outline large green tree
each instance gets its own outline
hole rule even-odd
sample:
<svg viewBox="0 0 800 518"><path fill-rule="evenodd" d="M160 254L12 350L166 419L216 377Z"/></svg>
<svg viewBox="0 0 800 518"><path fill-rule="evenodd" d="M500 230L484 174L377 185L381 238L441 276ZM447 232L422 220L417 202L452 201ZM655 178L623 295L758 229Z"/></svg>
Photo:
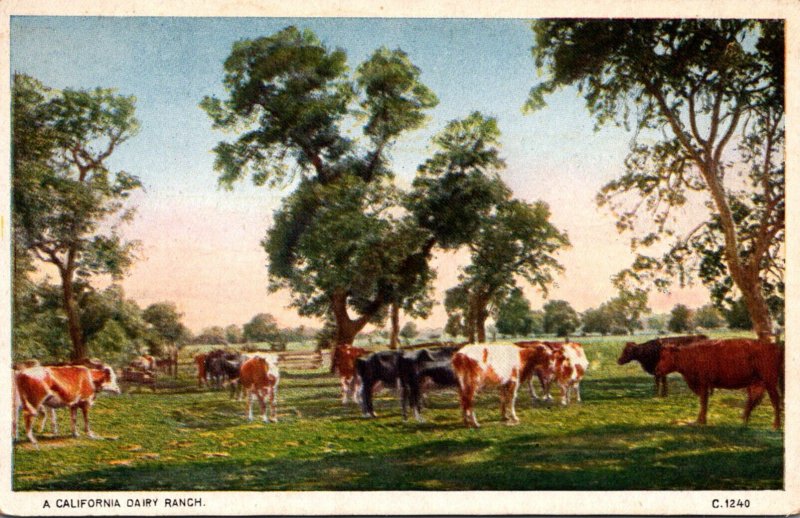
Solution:
<svg viewBox="0 0 800 518"><path fill-rule="evenodd" d="M784 24L778 20L550 20L533 22L535 42L532 52L537 66L547 76L531 90L527 108L540 109L546 95L566 85L577 85L598 125L612 122L631 129L634 135L623 175L604 186L597 199L617 213L619 230L638 229L633 244L640 250L633 270L662 286L675 277L684 282L696 276L709 286L717 300L732 299L734 289L742 294L759 338L769 339L772 329L768 298L782 298L784 266ZM696 226L673 216L695 196L705 201L709 215ZM669 249L663 255L647 247L666 241Z"/></svg>
<svg viewBox="0 0 800 518"><path fill-rule="evenodd" d="M569 246L568 237L551 224L549 207L544 202L528 203L514 199L497 204L496 210L482 219L480 230L473 241L468 244L471 254L471 263L464 268L461 277L461 284L468 293L469 313L472 319L477 341L486 342L485 323L490 314L490 308L498 306L508 295L509 291L517 286L518 278L537 287L546 295L555 274L563 269L553 256L562 247Z"/></svg>
<svg viewBox="0 0 800 518"><path fill-rule="evenodd" d="M111 171L106 162L117 148L137 132L138 122L134 116L134 97L119 95L108 89L54 91L27 75L14 74L12 84L12 170L14 251L55 267L60 278L63 306L74 359L87 356L86 340L81 325L76 289L77 283L88 283L94 276L107 274L118 280L132 263L135 243L124 241L118 231L118 224L132 218L132 211L124 204L127 197L142 185L136 177L124 171Z"/></svg>
<svg viewBox="0 0 800 518"><path fill-rule="evenodd" d="M484 166L498 159L490 141L482 141L481 128L494 124L477 114L462 124L469 132L446 131L435 142L441 150L421 168L409 199L395 187L388 153L399 137L425 123L424 111L436 105L436 97L420 80L421 73L401 50L378 49L350 74L343 49L328 49L312 32L289 27L271 36L237 42L225 63L224 85L229 95L224 101L209 96L201 103L218 128L239 133L234 142L221 142L215 149L221 185L228 187L250 174L255 183L276 186L294 185L294 191L284 200L262 245L268 253L271 289L289 289L300 314L331 318L336 324L336 342L349 344L368 323L381 323L392 304L413 316L424 316L430 308L430 290L434 273L428 264L434 245L458 246L469 233L470 223L492 207L486 201L487 181L477 182L475 176L485 177ZM443 194L434 206L424 200L432 193Z"/></svg>

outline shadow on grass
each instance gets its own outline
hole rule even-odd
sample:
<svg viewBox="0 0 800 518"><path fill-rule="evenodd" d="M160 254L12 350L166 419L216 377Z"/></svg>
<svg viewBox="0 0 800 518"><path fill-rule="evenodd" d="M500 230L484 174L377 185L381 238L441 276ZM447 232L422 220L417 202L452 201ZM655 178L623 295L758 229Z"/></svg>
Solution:
<svg viewBox="0 0 800 518"><path fill-rule="evenodd" d="M741 427L695 427L609 425L585 427L568 436L551 433L531 433L504 438L489 430L465 430L451 438L430 438L409 446L376 445L338 437L336 449L299 452L291 449L269 459L254 446L232 452L229 458L192 460L179 463L152 462L91 470L77 474L21 484L15 481L15 490L362 490L651 490L660 489L776 489L782 488L783 456L781 434ZM443 433L442 424L416 425L420 431Z"/></svg>

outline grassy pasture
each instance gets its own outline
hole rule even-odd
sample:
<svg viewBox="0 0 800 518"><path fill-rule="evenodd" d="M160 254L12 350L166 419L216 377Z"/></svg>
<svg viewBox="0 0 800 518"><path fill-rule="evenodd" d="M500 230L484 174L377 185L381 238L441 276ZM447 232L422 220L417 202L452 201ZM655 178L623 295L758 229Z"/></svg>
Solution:
<svg viewBox="0 0 800 518"><path fill-rule="evenodd" d="M148 388L134 388L120 396L100 395L91 414L93 429L108 439L100 441L67 437L69 423L66 412L59 410L60 436L41 434L38 452L24 438L14 446L14 490L475 490L776 489L783 487L783 433L770 430L771 408L766 400L754 411L749 427L742 426L740 416L745 396L743 391L717 390L711 398L708 427L686 426L696 415L699 403L677 374L670 376L670 396L666 400L653 397L653 380L635 364L617 366L615 361L625 337L580 339L592 365L582 385L583 404L532 407L527 391L521 389L516 407L522 424L510 427L500 423L497 390L484 389L475 408L483 428L471 431L462 425L455 391L443 391L430 394L423 424L401 421L398 399L389 391L382 391L375 400L379 418L365 421L353 405L341 407L336 379L325 371L283 373L278 395L280 423L246 422L244 402L229 399L228 393L197 389L187 364L178 380L164 379L155 394Z"/></svg>

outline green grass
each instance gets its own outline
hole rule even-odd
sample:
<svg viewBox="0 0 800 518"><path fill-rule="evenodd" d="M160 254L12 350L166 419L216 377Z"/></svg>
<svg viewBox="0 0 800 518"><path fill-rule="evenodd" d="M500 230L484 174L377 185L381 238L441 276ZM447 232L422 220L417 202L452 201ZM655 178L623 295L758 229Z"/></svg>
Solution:
<svg viewBox="0 0 800 518"><path fill-rule="evenodd" d="M425 413L426 423L402 422L396 396L385 390L376 399L377 420L364 420L354 406L341 407L336 379L326 372L283 372L279 394L279 424L247 423L244 402L230 400L227 393L196 389L189 369L177 381L169 380L155 393L139 387L120 396L100 395L91 415L93 429L108 440L71 439L62 434L69 428L66 412L59 411L62 436L41 435L39 451L23 439L14 448L14 490L38 490L514 490L777 489L783 487L783 433L770 430L771 408L767 401L757 407L747 428L740 421L744 392L717 390L711 400L708 427L685 426L697 415L698 403L677 374L670 377L671 395L666 399L653 397L653 380L636 365L617 366L615 361L625 337L583 340L591 366L582 386L583 404L532 407L527 391L521 389L516 407L522 424L510 428L500 422L496 389L483 390L475 407L483 428L473 431L462 426L455 391L431 393Z"/></svg>

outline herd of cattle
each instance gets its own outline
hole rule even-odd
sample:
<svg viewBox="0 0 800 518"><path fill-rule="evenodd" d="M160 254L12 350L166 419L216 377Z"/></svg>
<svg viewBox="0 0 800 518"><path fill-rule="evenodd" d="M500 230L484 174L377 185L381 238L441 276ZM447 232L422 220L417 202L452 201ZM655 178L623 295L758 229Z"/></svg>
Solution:
<svg viewBox="0 0 800 518"><path fill-rule="evenodd" d="M343 405L350 400L360 405L364 417L376 417L372 395L383 386L399 388L403 419L407 419L409 407L420 422L424 391L434 387L457 389L464 423L469 427L479 427L474 408L475 395L484 385L498 385L501 416L509 425L519 423L514 406L519 386L527 383L532 401L552 399L551 388L554 383L560 387L562 405L568 405L572 394L580 402L580 383L590 366L581 344L568 342L526 341L512 345L488 344L434 344L411 351L387 351L373 352L347 344L336 347L332 353L331 371L339 374ZM627 342L617 362L620 366L635 360L655 379L656 395L667 396L666 375L679 371L689 387L701 399L697 424L705 424L709 395L714 388L746 389L748 397L743 414L744 422L748 421L752 409L768 394L774 410L773 428L780 428L780 398L783 387L784 352L782 348L774 344L745 339L710 340L703 335L655 339L641 344ZM31 443L37 444L32 430L36 419L41 414L43 431L49 409L54 434L57 430L54 408L70 408L72 436L77 436L76 421L77 409L82 411L86 436L95 437L89 426L88 413L99 391L120 392L114 369L94 359L76 363L43 365L33 359L14 366L12 425L16 439L18 411L23 411L26 434ZM253 420L253 399L259 400L264 421L277 422L277 389L280 378L277 355L263 353L245 354L221 349L195 356L198 386L230 387L231 395L246 398L248 419ZM134 360L140 368L156 368L157 364L151 357L145 356ZM542 388L541 398L536 392L534 379Z"/></svg>

